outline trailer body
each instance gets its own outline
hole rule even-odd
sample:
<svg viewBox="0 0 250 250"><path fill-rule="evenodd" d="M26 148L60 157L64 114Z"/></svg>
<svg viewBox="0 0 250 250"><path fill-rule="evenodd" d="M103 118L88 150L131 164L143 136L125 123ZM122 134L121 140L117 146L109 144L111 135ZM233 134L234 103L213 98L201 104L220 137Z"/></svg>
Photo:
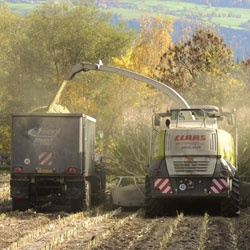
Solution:
<svg viewBox="0 0 250 250"><path fill-rule="evenodd" d="M94 162L95 134L95 125L96 121L94 118L81 114L12 114L12 121L11 175L11 195L14 210L24 210L30 207L49 202L60 202L69 205L74 210L78 210L84 208L89 208L91 204L91 197L100 198L101 193L105 192L105 178Z"/></svg>

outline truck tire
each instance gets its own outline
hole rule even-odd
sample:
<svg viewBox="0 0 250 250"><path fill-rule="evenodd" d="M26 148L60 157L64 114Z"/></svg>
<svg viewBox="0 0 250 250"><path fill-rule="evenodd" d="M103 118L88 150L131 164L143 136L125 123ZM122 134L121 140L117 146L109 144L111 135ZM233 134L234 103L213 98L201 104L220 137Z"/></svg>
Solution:
<svg viewBox="0 0 250 250"><path fill-rule="evenodd" d="M146 176L145 185L146 194L145 207L145 216L149 218L153 218L157 216L161 216L163 213L163 204L157 199L152 198L151 193L151 189L150 180L148 176Z"/></svg>
<svg viewBox="0 0 250 250"><path fill-rule="evenodd" d="M221 212L222 216L227 217L234 217L239 215L240 213L240 193L239 180L237 176L235 176L232 181L232 187L231 194L230 198L223 200L221 204Z"/></svg>
<svg viewBox="0 0 250 250"><path fill-rule="evenodd" d="M91 201L93 205L99 205L103 203L104 203L105 199L106 181L106 176L105 171L101 170L99 170L96 175L97 176L93 176L93 177L91 180Z"/></svg>
<svg viewBox="0 0 250 250"><path fill-rule="evenodd" d="M77 199L71 199L69 200L70 204L71 212L78 212L83 210L84 208L84 200L81 198Z"/></svg>
<svg viewBox="0 0 250 250"><path fill-rule="evenodd" d="M106 175L105 171L101 171L100 176L100 188L99 192L100 190L99 202L100 204L105 202L106 198Z"/></svg>
<svg viewBox="0 0 250 250"><path fill-rule="evenodd" d="M89 210L91 207L91 181L87 181L86 179L85 184L85 196L84 209Z"/></svg>
<svg viewBox="0 0 250 250"><path fill-rule="evenodd" d="M12 203L12 210L15 211L25 211L31 208L31 205L29 199L21 199L13 198Z"/></svg>

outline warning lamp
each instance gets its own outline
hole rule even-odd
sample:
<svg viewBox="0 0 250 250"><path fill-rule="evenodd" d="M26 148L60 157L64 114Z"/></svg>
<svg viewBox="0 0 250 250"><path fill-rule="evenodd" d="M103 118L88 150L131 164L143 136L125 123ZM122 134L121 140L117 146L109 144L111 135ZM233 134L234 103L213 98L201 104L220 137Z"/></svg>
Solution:
<svg viewBox="0 0 250 250"><path fill-rule="evenodd" d="M13 170L13 172L18 173L22 172L22 167L14 167Z"/></svg>
<svg viewBox="0 0 250 250"><path fill-rule="evenodd" d="M69 173L76 173L77 172L77 168L73 167L70 167L68 170Z"/></svg>

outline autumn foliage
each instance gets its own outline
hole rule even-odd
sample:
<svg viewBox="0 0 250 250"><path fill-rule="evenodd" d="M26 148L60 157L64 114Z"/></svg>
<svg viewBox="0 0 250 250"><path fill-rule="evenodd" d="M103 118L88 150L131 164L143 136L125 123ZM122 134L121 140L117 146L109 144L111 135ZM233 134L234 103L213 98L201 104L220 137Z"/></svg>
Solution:
<svg viewBox="0 0 250 250"><path fill-rule="evenodd" d="M250 121L248 114L250 83L249 59L239 62L233 61L233 51L214 30L207 27L197 29L183 40L173 42L171 35L173 31L173 19L159 16L151 17L146 15L141 17L139 34L136 34L123 25L111 26L109 16L105 15L88 1L80 1L79 6L47 4L42 5L26 17L19 16L11 12L5 5L1 4L0 15L0 73L1 97L0 108L2 117L1 121L0 150L10 151L10 129L9 114L15 112L29 112L35 108L47 106L55 94L69 68L76 63L88 61L95 63L101 58L105 65L112 65L134 71L157 80L176 89L191 104L211 104L230 109L235 108L239 109L239 121L238 125L241 132L239 146L240 153L245 146L245 142L250 141L249 131ZM98 72L86 72L77 75L73 81L68 84L63 94L61 101L71 112L89 114L97 119L97 134L104 134L103 138L97 138L97 148L100 153L108 156L114 164L110 169L130 174L143 172L146 167L148 157L147 152L152 110L162 110L174 102L167 97L147 85L122 77ZM244 158L245 167L248 163L248 158Z"/></svg>

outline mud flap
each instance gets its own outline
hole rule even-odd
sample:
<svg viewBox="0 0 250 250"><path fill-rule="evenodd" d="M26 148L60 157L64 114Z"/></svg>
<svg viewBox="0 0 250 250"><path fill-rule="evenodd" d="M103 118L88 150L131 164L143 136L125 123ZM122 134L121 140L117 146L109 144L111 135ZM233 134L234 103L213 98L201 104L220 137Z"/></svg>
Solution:
<svg viewBox="0 0 250 250"><path fill-rule="evenodd" d="M67 188L66 197L67 198L73 199L77 199L84 198L84 181L66 181Z"/></svg>

